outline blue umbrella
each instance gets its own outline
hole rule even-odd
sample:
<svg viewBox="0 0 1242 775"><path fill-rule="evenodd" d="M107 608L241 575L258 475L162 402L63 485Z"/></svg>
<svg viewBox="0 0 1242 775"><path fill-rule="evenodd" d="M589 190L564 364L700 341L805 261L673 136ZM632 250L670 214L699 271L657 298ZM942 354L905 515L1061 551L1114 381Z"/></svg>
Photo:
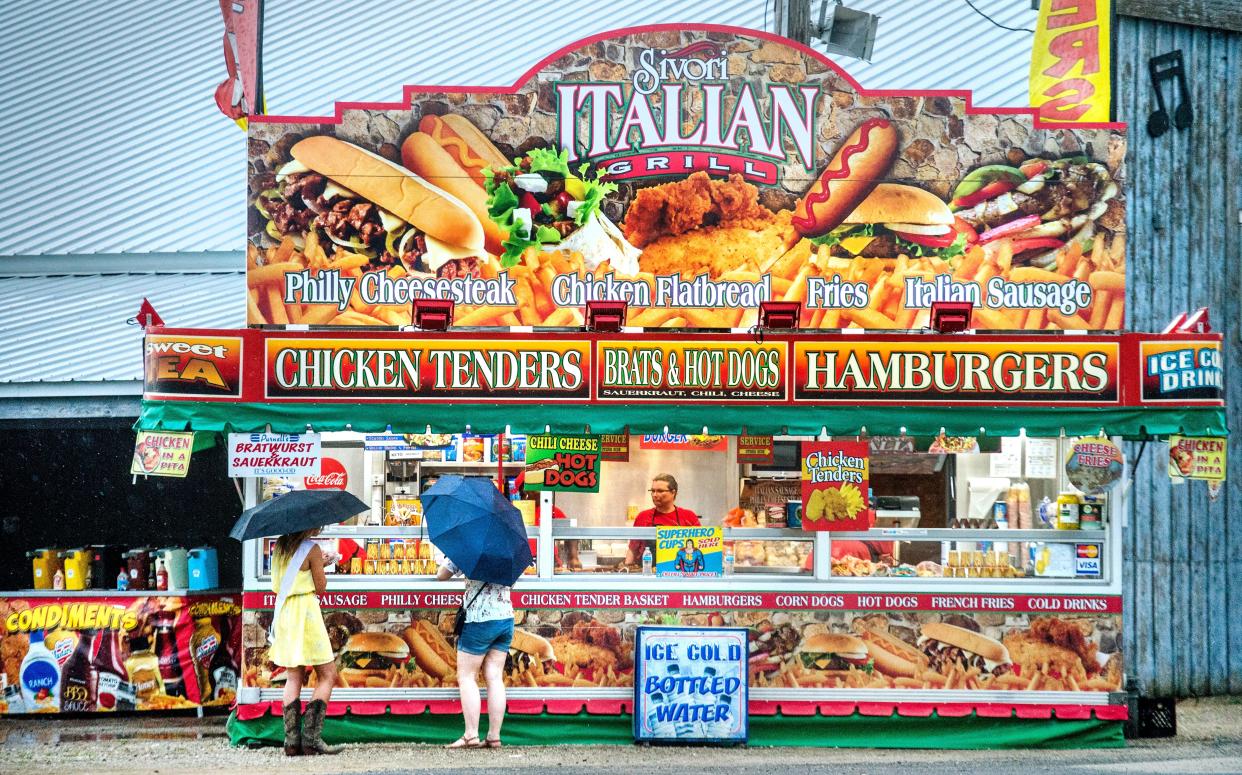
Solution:
<svg viewBox="0 0 1242 775"><path fill-rule="evenodd" d="M276 497L243 512L230 532L231 537L240 541L261 537L287 534L338 523L370 508L367 504L349 492L338 490L296 490Z"/></svg>
<svg viewBox="0 0 1242 775"><path fill-rule="evenodd" d="M431 541L470 579L511 586L533 562L525 527L519 511L502 496L490 478L444 475L420 497Z"/></svg>

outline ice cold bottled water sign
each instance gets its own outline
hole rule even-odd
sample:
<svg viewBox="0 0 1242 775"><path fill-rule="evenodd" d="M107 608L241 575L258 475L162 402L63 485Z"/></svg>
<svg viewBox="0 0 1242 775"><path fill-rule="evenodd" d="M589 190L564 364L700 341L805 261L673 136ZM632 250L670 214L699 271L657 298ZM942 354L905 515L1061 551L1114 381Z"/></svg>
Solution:
<svg viewBox="0 0 1242 775"><path fill-rule="evenodd" d="M638 742L746 742L748 734L747 656L748 630L740 628L700 628L644 626L637 629L635 649L636 661L634 736Z"/></svg>

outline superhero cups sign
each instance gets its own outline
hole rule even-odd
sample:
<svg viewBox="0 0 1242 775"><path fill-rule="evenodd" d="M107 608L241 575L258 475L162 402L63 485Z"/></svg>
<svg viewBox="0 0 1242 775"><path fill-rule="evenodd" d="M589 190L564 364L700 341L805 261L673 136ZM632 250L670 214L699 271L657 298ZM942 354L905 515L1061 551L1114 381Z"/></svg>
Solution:
<svg viewBox="0 0 1242 775"><path fill-rule="evenodd" d="M844 441L840 442L804 442L801 447L803 530L864 530L870 528L871 516L868 505L869 491L869 443L864 441Z"/></svg>
<svg viewBox="0 0 1242 775"><path fill-rule="evenodd" d="M924 327L935 300L974 300L982 329L1118 329L1124 314L1124 207L1119 182L1125 140L1120 126L1075 127L1048 134L1030 113L967 111L968 95L868 93L832 62L785 39L733 28L677 25L618 31L569 46L509 89L433 92L408 89L402 103L344 107L322 119L255 117L250 124L248 323L395 327L410 324L412 300L432 296L456 301L454 326L580 326L582 305L595 299L627 300L631 325L712 328L751 327L764 300L803 301L802 327L896 329Z"/></svg>
<svg viewBox="0 0 1242 775"><path fill-rule="evenodd" d="M538 491L571 492L599 492L600 456L600 441L598 436L549 435L528 436L524 473L526 490Z"/></svg>

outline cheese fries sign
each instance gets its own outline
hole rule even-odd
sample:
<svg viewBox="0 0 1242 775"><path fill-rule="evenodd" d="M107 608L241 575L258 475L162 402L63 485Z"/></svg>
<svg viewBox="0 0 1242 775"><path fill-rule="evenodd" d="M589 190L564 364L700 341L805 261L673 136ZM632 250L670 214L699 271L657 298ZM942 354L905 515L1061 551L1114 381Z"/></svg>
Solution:
<svg viewBox="0 0 1242 775"><path fill-rule="evenodd" d="M1122 327L1125 301L1124 132L1120 124L1044 128L1034 111L989 111L972 105L969 92L869 92L825 56L783 38L754 31L707 25L660 25L599 34L553 53L510 88L447 90L407 87L398 103L340 104L334 116L320 118L257 116L249 124L248 321L251 325L405 326L419 298L452 299L454 326L576 327L592 300L626 300L629 326L714 329L752 328L765 301L800 302L799 328L917 329L927 326L933 302L972 301L976 328L1107 330Z"/></svg>

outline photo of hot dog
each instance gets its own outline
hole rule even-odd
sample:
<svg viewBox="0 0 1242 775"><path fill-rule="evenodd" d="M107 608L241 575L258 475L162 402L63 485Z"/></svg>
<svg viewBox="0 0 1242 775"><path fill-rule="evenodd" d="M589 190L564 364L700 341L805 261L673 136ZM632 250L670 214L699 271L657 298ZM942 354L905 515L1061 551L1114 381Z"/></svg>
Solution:
<svg viewBox="0 0 1242 775"><path fill-rule="evenodd" d="M593 270L607 261L614 272L637 273L639 250L629 243L618 228L602 212L601 205L606 195L617 190L616 184L604 182L599 171L591 172L589 164L581 164L575 171L569 168L567 150L533 149L510 165L485 170L488 214L498 228L508 233L500 259L503 268L518 264L527 249L534 248L544 251L573 251L582 255L586 268Z"/></svg>
<svg viewBox="0 0 1242 775"><path fill-rule="evenodd" d="M433 624L425 619L419 619L403 631L402 637L408 645L417 665L434 678L441 679L450 674L454 669L456 657L455 651L442 634Z"/></svg>
<svg viewBox="0 0 1242 775"><path fill-rule="evenodd" d="M410 134L401 145L402 164L413 172L460 199L482 223L488 253L501 254L508 232L489 216L484 170L490 167L504 167L509 163L498 149L463 116L425 116L420 123L420 131Z"/></svg>
<svg viewBox="0 0 1242 775"><path fill-rule="evenodd" d="M330 242L376 269L398 264L409 272L431 274L442 277L478 276L480 264L488 260L481 221L458 197L432 184L407 169L361 147L326 135L302 139L290 148L291 159L276 172L274 188L260 192L253 205L266 220L265 230L274 240L290 237L300 250L312 234L319 245Z"/></svg>
<svg viewBox="0 0 1242 775"><path fill-rule="evenodd" d="M887 119L873 118L860 125L839 148L831 160L798 203L791 222L796 232L786 243L791 247L801 237L815 238L823 236L839 226L852 211L870 194L890 168L896 154L898 142L897 131Z"/></svg>
<svg viewBox="0 0 1242 775"><path fill-rule="evenodd" d="M920 675L926 659L918 648L885 631L868 625L861 619L855 619L853 626L864 643L876 670L888 676L897 677L914 677Z"/></svg>

